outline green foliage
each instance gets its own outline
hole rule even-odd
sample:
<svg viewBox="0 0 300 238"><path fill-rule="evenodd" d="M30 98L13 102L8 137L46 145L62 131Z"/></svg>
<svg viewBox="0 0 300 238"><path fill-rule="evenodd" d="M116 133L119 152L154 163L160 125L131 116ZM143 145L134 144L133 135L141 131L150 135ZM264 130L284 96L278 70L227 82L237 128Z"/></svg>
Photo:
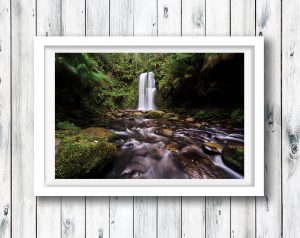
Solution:
<svg viewBox="0 0 300 238"><path fill-rule="evenodd" d="M243 124L244 122L244 113L243 109L239 108L237 110L236 108L233 112L232 110L231 117L231 118L235 123L239 124Z"/></svg>
<svg viewBox="0 0 300 238"><path fill-rule="evenodd" d="M61 121L63 122L58 122L56 125L56 129L61 130L71 130L78 131L81 129L74 124L70 122L66 121Z"/></svg>
<svg viewBox="0 0 300 238"><path fill-rule="evenodd" d="M222 157L224 161L225 165L226 164L233 169L243 175L244 175L244 147L238 147L236 148L232 147L228 146L230 147L225 147L222 152Z"/></svg>

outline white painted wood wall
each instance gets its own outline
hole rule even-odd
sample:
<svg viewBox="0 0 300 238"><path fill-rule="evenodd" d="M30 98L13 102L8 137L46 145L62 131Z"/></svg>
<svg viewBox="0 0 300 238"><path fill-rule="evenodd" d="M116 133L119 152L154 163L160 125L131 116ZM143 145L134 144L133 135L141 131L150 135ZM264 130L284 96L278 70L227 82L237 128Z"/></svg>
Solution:
<svg viewBox="0 0 300 238"><path fill-rule="evenodd" d="M300 166L299 162L300 124L300 6L299 0L120 0L0 0L0 238L56 238L60 237L141 238L248 237L272 238L277 237L300 237ZM265 39L265 106L265 196L260 198L228 197L106 197L57 197L37 198L33 196L33 41L34 35L48 36L85 35L89 36L148 35L156 36L177 35L217 36L222 35L263 35Z"/></svg>

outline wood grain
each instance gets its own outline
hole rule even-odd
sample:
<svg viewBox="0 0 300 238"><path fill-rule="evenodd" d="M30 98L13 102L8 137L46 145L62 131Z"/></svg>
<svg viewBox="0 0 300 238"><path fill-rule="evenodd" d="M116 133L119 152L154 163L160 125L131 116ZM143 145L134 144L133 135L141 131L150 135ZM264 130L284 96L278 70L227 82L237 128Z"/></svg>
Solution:
<svg viewBox="0 0 300 238"><path fill-rule="evenodd" d="M8 1L0 0L0 20L1 24L0 31L0 105L1 109L0 114L0 237L7 238L11 236L11 193L10 189L11 185L11 181L10 177L11 171L11 89L10 60L11 54L10 50L11 45L10 38L10 4Z"/></svg>
<svg viewBox="0 0 300 238"><path fill-rule="evenodd" d="M12 169L12 206L12 225L12 237L36 237L36 199L33 193L33 117L33 38L36 33L36 16L35 1L31 0L26 1L14 0L11 3L11 15L12 19L11 24L11 42L12 46L11 51L11 70L12 80L11 84L12 90Z"/></svg>
<svg viewBox="0 0 300 238"><path fill-rule="evenodd" d="M281 208L281 0L274 1L266 0L257 0L256 5L256 34L259 36L264 36L265 42L265 101L265 172L265 196L256 199L256 232L258 237L281 237L282 227Z"/></svg>
<svg viewBox="0 0 300 238"><path fill-rule="evenodd" d="M132 36L133 34L133 0L110 0L110 35L113 36Z"/></svg>
<svg viewBox="0 0 300 238"><path fill-rule="evenodd" d="M291 0L283 1L282 16L282 32L283 36L282 41L282 103L282 121L283 119L282 128L282 183L283 225L282 229L283 237L298 237L300 233L300 216L297 212L300 206L299 196L300 198L299 181L300 177L299 158L299 149L300 127L299 119L300 115L299 98L300 84L299 59L300 49L299 45L300 29L299 21L300 13L299 14L300 6L299 1Z"/></svg>
<svg viewBox="0 0 300 238"><path fill-rule="evenodd" d="M255 198L251 197L231 197L231 238L242 237L255 237ZM255 24L255 2L251 0L239 1L241 0L231 0L231 36L254 36L256 27Z"/></svg>
<svg viewBox="0 0 300 238"><path fill-rule="evenodd" d="M86 3L86 35L89 36L108 36L109 34L109 0L87 0Z"/></svg>
<svg viewBox="0 0 300 238"><path fill-rule="evenodd" d="M162 36L166 36L171 35L171 36L178 35L176 36L181 35L181 0L158 0L158 35Z"/></svg>
<svg viewBox="0 0 300 238"><path fill-rule="evenodd" d="M39 238L48 237L57 238L61 237L61 197L38 197L37 200L37 237ZM37 3L37 20L36 24L37 28L37 36L58 36L62 34L61 21L61 4L59 0L47 1L43 1L39 0Z"/></svg>
<svg viewBox="0 0 300 238"><path fill-rule="evenodd" d="M121 234L123 238L132 238L133 236L133 198L131 197L111 197L110 200L110 238L119 238Z"/></svg>
<svg viewBox="0 0 300 238"><path fill-rule="evenodd" d="M182 35L185 36L204 36L205 34L206 21L205 12L205 0L183 0L182 3Z"/></svg>

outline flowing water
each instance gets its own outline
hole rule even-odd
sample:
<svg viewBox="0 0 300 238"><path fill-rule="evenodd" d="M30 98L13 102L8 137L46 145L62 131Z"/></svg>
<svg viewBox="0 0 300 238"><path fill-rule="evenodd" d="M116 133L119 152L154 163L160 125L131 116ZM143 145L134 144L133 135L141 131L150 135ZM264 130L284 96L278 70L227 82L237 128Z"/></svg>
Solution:
<svg viewBox="0 0 300 238"><path fill-rule="evenodd" d="M159 179L177 178L175 179L190 178L202 179L209 178L232 178L239 179L244 177L225 164L220 153L211 152L203 147L204 142L216 143L221 146L225 147L230 145L239 146L243 146L244 140L243 129L228 129L224 128L219 125L211 125L201 122L188 122L183 118L179 118L175 120L153 119L146 119L143 112L129 111L123 111L120 115L113 118L109 118L107 122L107 127L116 133L118 138L116 142L118 145L118 155L106 178L142 178Z"/></svg>
<svg viewBox="0 0 300 238"><path fill-rule="evenodd" d="M139 99L138 110L146 111L147 110L152 110L156 108L155 105L155 97L156 91L155 80L153 72L146 72L148 73L143 73L140 75L139 82Z"/></svg>

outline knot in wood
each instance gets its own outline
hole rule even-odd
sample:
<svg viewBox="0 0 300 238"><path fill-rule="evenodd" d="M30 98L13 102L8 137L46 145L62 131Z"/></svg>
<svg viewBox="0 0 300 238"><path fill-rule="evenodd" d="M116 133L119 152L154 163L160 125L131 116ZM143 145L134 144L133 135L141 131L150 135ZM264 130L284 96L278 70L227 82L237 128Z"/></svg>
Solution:
<svg viewBox="0 0 300 238"><path fill-rule="evenodd" d="M164 9L164 17L167 18L168 16L168 7L165 6Z"/></svg>
<svg viewBox="0 0 300 238"><path fill-rule="evenodd" d="M9 211L9 210L8 206L5 206L4 209L4 216L7 216Z"/></svg>
<svg viewBox="0 0 300 238"><path fill-rule="evenodd" d="M65 223L67 228L68 227L71 225L71 222L69 218L67 218Z"/></svg>
<svg viewBox="0 0 300 238"><path fill-rule="evenodd" d="M273 114L274 113L270 112L268 114L268 125L270 129L272 129L274 124L274 119Z"/></svg>
<svg viewBox="0 0 300 238"><path fill-rule="evenodd" d="M298 148L297 144L293 143L292 145L291 143L291 152L293 155L297 154L298 150Z"/></svg>

